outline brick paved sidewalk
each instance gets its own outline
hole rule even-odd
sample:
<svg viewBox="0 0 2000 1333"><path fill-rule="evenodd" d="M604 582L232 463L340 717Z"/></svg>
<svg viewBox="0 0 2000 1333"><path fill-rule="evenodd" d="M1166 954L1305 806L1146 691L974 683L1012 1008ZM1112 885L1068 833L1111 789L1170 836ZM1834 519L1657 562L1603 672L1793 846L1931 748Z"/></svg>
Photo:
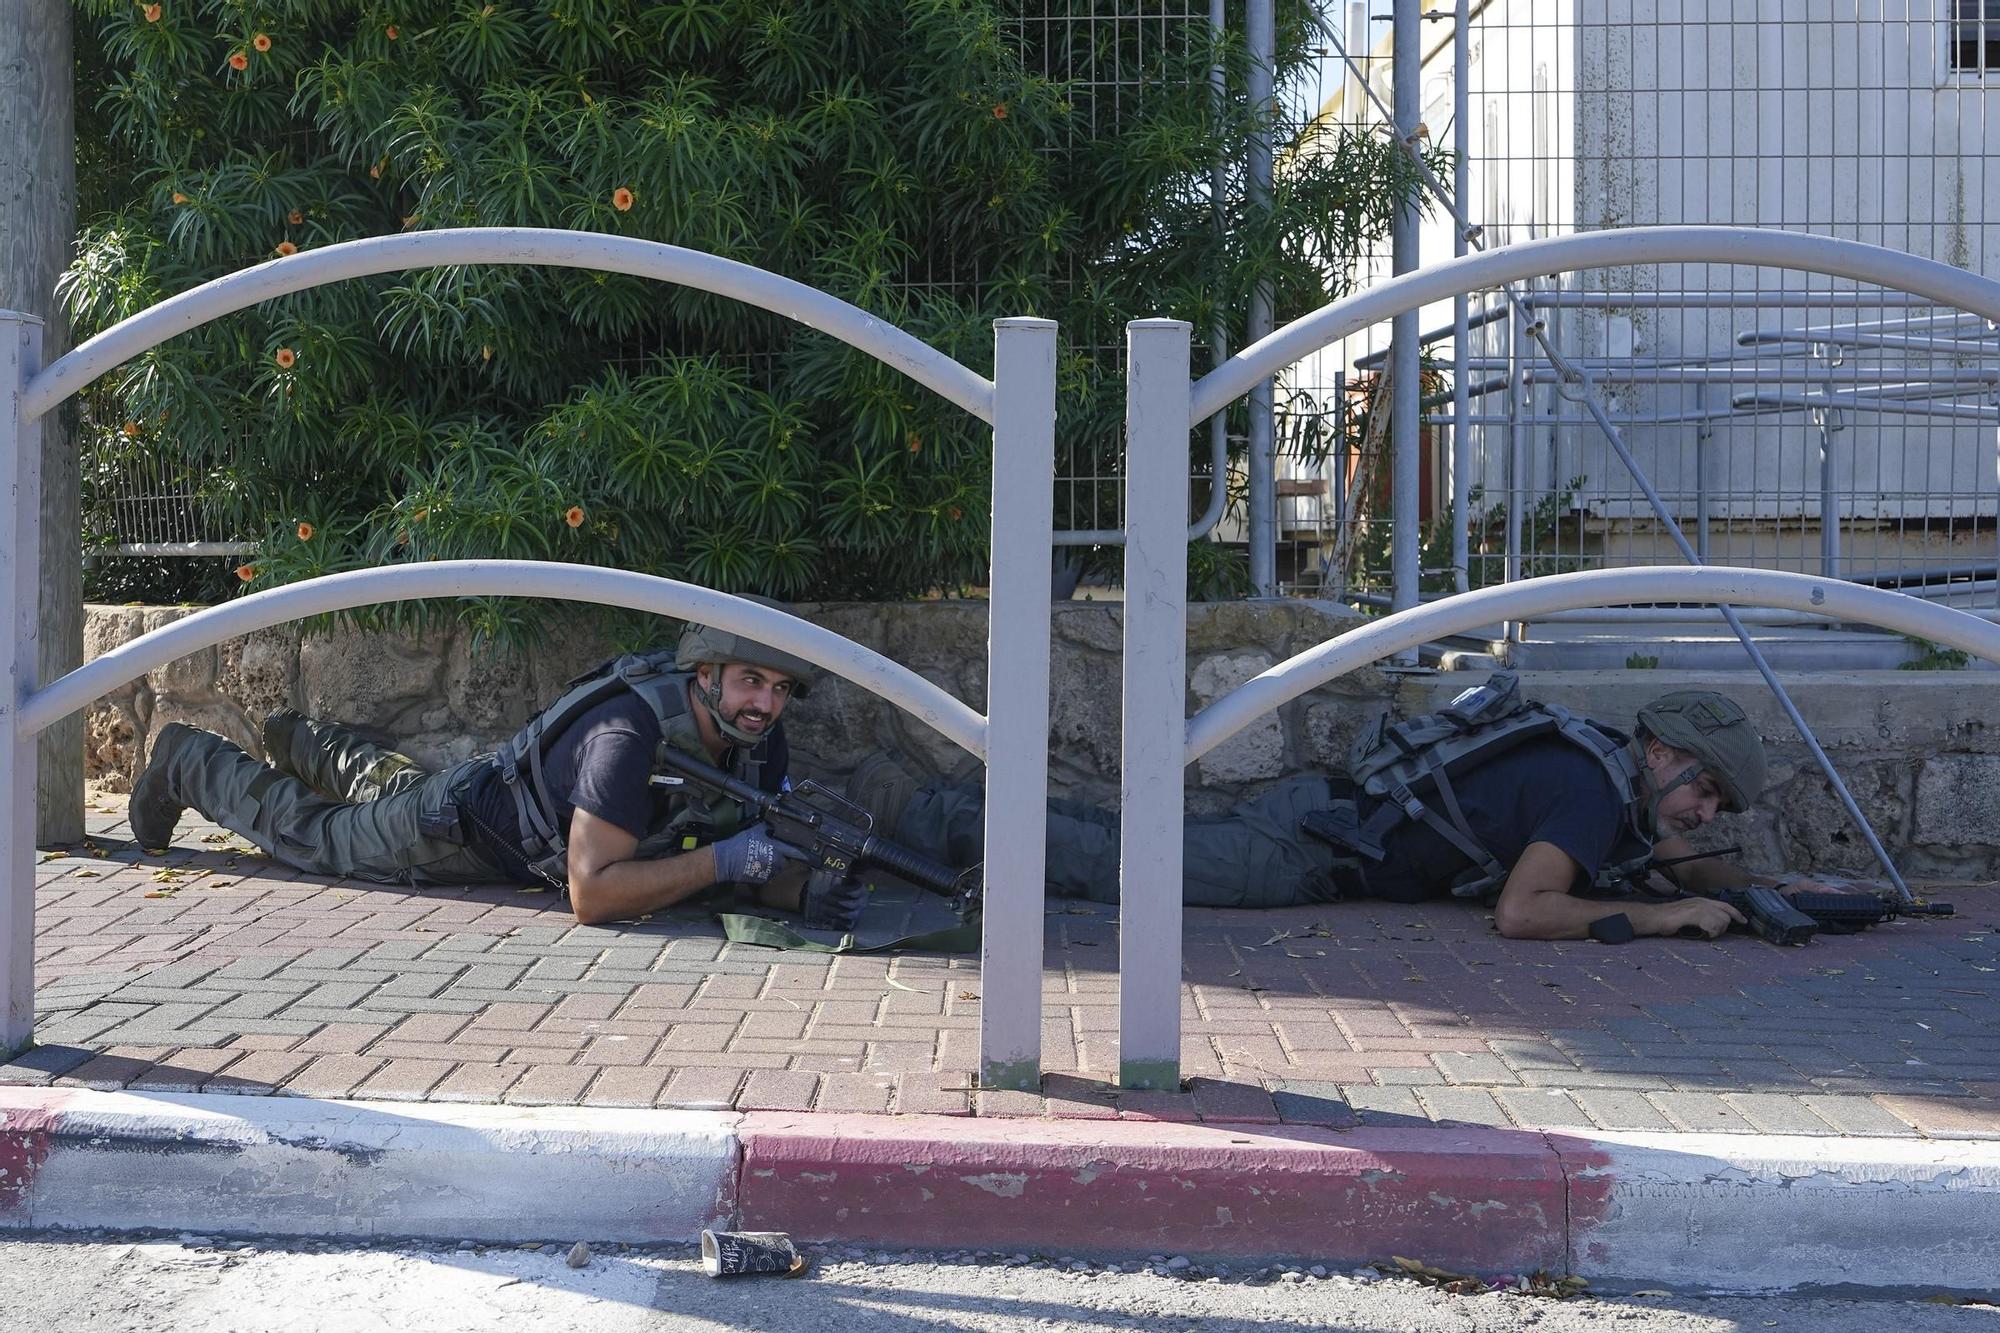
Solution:
<svg viewBox="0 0 2000 1333"><path fill-rule="evenodd" d="M578 927L552 895L502 889L412 891L314 879L269 862L220 830L184 822L174 852L149 858L128 843L121 796L93 800L90 847L43 857L38 880L38 1049L0 1069L0 1082L410 1100L1306 1122L1333 1125L1455 1122L1527 1127L2000 1137L2000 889L1955 889L1960 915L1779 950L1750 937L1605 946L1502 941L1482 913L1451 903L1414 909L1370 902L1274 912L1189 911L1183 989L1186 1093L1117 1093L1116 925L1104 907L1051 902L1045 982L1045 1095L975 1091L979 977L976 960L921 956L831 958L726 945L706 911L675 911L629 927ZM939 900L884 893L865 920L871 933L945 921Z"/></svg>

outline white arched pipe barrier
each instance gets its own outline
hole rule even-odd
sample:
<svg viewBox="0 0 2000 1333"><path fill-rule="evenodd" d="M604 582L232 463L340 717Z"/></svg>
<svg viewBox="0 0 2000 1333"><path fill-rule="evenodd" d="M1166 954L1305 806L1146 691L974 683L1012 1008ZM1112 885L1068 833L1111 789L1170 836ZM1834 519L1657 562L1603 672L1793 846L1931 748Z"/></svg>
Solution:
<svg viewBox="0 0 2000 1333"><path fill-rule="evenodd" d="M1529 619L1555 611L1652 603L1695 602L1765 607L1829 616L1844 622L1875 625L2000 662L2000 626L1975 615L1896 592L1800 573L1721 566L1650 566L1558 574L1464 593L1371 622L1269 668L1204 709L1187 723L1183 762L1192 763L1265 714L1319 686L1404 649L1505 619Z"/></svg>
<svg viewBox="0 0 2000 1333"><path fill-rule="evenodd" d="M1034 1088L1039 1084L1050 586L1056 325L1036 318L995 321L995 381L987 380L892 325L823 292L743 264L663 244L585 233L523 229L470 229L349 242L263 264L176 296L92 339L45 370L39 366L39 320L0 310L0 631L6 634L7 681L0 693L0 892L6 936L0 943L0 1053L24 1049L33 1031L35 733L107 690L175 657L270 624L373 602L460 595L547 596L696 617L769 640L882 694L987 762L989 795L985 813L987 891L982 948L981 1082L988 1087ZM838 636L760 605L691 585L620 571L532 562L449 562L343 574L251 596L176 623L39 689L35 673L38 602L40 419L69 395L117 365L175 335L248 306L336 280L420 267L485 262L581 267L654 278L741 299L837 337L936 391L994 427L988 711L984 718L913 673Z"/></svg>
<svg viewBox="0 0 2000 1333"><path fill-rule="evenodd" d="M416 563L337 573L245 596L201 611L136 638L28 696L20 710L20 725L31 736L121 685L202 648L281 624L367 605L440 597L509 596L587 602L708 623L762 640L849 679L905 709L972 754L985 758L987 723L979 714L918 674L831 631L745 598L662 577L589 565L517 560L467 560Z"/></svg>
<svg viewBox="0 0 2000 1333"><path fill-rule="evenodd" d="M1649 263L1728 263L1813 272L1878 284L2000 322L2000 283L1941 263L1876 246L1796 233L1739 227L1634 227L1531 241L1451 260L1401 276L1322 308L1249 346L1187 389L1140 363L1138 333L1162 321L1135 321L1128 384L1127 571L1165 569L1167 546L1182 539L1141 518L1166 474L1186 478L1187 432L1164 424L1179 411L1191 430L1259 383L1342 338L1426 305L1547 274ZM1168 862L1178 872L1184 765L1272 706L1273 690L1261 677L1211 705L1201 720L1201 746L1169 755L1156 744L1135 747L1128 731L1121 782L1125 793L1149 792L1158 805L1122 813L1121 828L1128 850L1121 866L1121 1074L1155 1086L1179 1078L1180 1008L1159 1002L1181 973L1179 876L1163 880ZM1182 663L1186 620L1184 585L1155 580L1142 613L1128 604L1124 646L1128 729L1133 693L1164 697L1164 684L1153 677L1163 663ZM1604 604L1587 596L1583 601L1546 606L1545 611ZM1367 657L1368 662L1421 641L1411 638ZM1462 601L1455 596L1424 610L1443 613ZM1793 711L1775 676L1766 674L1782 705ZM1134 837L1147 840L1141 853L1129 851ZM1808 746L1819 754L1817 743L1798 721ZM1492 618L1492 600L1479 613ZM1399 542L1398 563L1409 557Z"/></svg>
<svg viewBox="0 0 2000 1333"><path fill-rule="evenodd" d="M1189 425L1197 425L1248 392L1254 385L1336 341L1400 314L1459 296L1551 274L1650 263L1722 263L1786 269L1846 278L1932 299L1935 303L2000 321L2000 282L1933 260L1858 242L1792 232L1720 226L1663 226L1592 232L1518 243L1429 266L1325 306L1245 348L1193 385Z"/></svg>
<svg viewBox="0 0 2000 1333"><path fill-rule="evenodd" d="M993 384L917 338L850 303L789 278L714 255L662 243L595 233L529 228L470 228L436 230L338 243L270 261L221 277L168 299L84 342L31 380L22 410L36 418L113 368L185 331L263 302L333 282L422 268L476 264L537 265L577 268L649 278L737 299L829 334L918 381L986 423L993 421Z"/></svg>

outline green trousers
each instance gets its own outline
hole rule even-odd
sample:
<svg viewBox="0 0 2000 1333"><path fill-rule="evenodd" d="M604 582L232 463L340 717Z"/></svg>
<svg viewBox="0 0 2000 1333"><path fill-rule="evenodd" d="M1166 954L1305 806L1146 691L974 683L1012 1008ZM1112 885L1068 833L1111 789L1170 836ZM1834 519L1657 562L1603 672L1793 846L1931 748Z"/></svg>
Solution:
<svg viewBox="0 0 2000 1333"><path fill-rule="evenodd" d="M1184 902L1197 907L1267 908L1331 901L1339 896L1334 883L1336 857L1331 846L1300 831L1300 819L1309 812L1326 808L1333 801L1328 781L1308 774L1289 780L1222 815L1192 818L1183 823ZM1115 904L1118 899L1119 817L1116 812L1074 801L1052 800L1048 803L1047 889L1051 895ZM984 793L975 786L923 788L913 795L893 833L894 840L948 864L965 865L982 859Z"/></svg>
<svg viewBox="0 0 2000 1333"><path fill-rule="evenodd" d="M428 885L502 882L510 878L492 855L465 840L461 827L457 796L486 760L466 760L436 774L338 724L309 721L295 728L288 752L271 756L273 765L262 764L222 736L196 730L170 751L167 784L175 799L243 837L280 862L308 872L385 883Z"/></svg>

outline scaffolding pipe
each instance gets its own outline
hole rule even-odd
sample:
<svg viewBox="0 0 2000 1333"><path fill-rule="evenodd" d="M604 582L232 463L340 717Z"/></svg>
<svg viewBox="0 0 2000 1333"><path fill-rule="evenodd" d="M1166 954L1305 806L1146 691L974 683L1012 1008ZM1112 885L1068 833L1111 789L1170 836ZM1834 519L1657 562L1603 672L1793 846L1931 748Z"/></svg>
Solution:
<svg viewBox="0 0 2000 1333"><path fill-rule="evenodd" d="M1398 313L1393 320L1390 370L1391 510L1391 588L1397 610L1415 607L1418 598L1421 454L1421 361L1419 312L1413 308ZM1392 85L1394 104L1392 133L1421 161L1421 10L1419 0L1393 0ZM1420 211L1414 196L1399 203L1392 218L1392 268L1395 275L1411 274L1421 266ZM1397 657L1398 665L1415 665L1413 650Z"/></svg>
<svg viewBox="0 0 2000 1333"><path fill-rule="evenodd" d="M1472 0L1460 0L1454 18L1453 47L1453 136L1455 197L1465 198L1469 185L1470 140L1469 119L1469 31ZM1450 431L1452 474L1452 509L1451 554L1454 588L1461 593L1469 589L1470 558L1468 519L1472 481L1472 460L1467 431L1455 426ZM1452 337L1457 364L1451 390L1455 419L1464 420L1469 414L1469 388L1465 368L1472 322L1469 298L1464 292L1454 298ZM1455 230L1453 254L1458 259L1469 253L1469 237L1464 230ZM1480 313L1481 326L1504 316L1505 303Z"/></svg>
<svg viewBox="0 0 2000 1333"><path fill-rule="evenodd" d="M1248 486L1249 576L1254 595L1267 597L1276 595L1276 543L1277 531L1274 423L1274 379L1266 375L1249 392ZM1274 0L1248 0L1246 7L1246 37L1248 49L1247 89L1252 128L1246 167L1246 202L1253 212L1270 210L1273 163L1271 133L1275 112L1273 78L1276 55ZM1251 291L1245 342L1251 345L1269 336L1273 327L1273 291L1269 277L1260 277Z"/></svg>

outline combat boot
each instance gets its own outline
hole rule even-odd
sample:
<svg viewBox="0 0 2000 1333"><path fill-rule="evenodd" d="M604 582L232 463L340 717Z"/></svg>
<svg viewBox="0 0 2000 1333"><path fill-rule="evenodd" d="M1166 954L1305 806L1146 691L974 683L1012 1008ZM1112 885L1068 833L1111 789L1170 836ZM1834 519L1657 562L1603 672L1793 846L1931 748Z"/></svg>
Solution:
<svg viewBox="0 0 2000 1333"><path fill-rule="evenodd" d="M294 771L293 748L294 735L300 723L306 720L302 713L289 707L281 707L270 712L263 721L261 733L265 762L295 777L301 776Z"/></svg>
<svg viewBox="0 0 2000 1333"><path fill-rule="evenodd" d="M146 766L134 781L128 805L128 821L134 839L143 850L158 851L169 848L177 823L187 807L176 796L171 783L170 770L174 752L195 730L185 724L174 722L163 726L153 740Z"/></svg>

